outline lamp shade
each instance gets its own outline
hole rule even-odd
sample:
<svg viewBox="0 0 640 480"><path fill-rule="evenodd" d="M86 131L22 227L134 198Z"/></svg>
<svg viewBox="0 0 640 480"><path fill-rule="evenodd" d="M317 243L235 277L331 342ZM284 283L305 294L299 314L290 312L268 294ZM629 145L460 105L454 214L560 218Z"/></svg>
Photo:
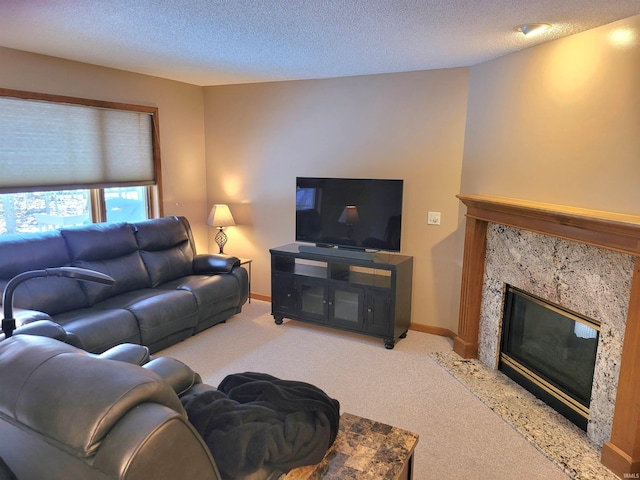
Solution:
<svg viewBox="0 0 640 480"><path fill-rule="evenodd" d="M236 224L229 208L226 204L215 204L212 208L209 215L207 222L208 225L216 227L222 227L235 226Z"/></svg>
<svg viewBox="0 0 640 480"><path fill-rule="evenodd" d="M359 220L359 216L357 208L355 205L347 205L344 209L338 220L340 223L353 224L357 223Z"/></svg>

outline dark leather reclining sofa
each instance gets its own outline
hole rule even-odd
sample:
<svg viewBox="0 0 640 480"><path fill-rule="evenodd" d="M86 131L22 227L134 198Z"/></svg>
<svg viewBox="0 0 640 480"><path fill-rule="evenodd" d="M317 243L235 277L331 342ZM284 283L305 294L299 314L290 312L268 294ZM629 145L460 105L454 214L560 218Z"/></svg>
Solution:
<svg viewBox="0 0 640 480"><path fill-rule="evenodd" d="M14 319L24 324L40 320L51 320L65 328L67 342L92 353L100 353L122 343L144 344L153 353L227 319L240 311L248 296L248 275L237 258L218 254L197 254L190 226L186 218L173 216L133 223L97 224L18 236L0 237L0 290L4 290L11 277L26 271L69 266L89 269L112 276L116 283L109 286L70 278L50 277L31 279L17 286L14 295Z"/></svg>
<svg viewBox="0 0 640 480"><path fill-rule="evenodd" d="M190 423L178 397L186 393L213 388L201 383L199 375L177 360L165 357L151 359L138 357L146 349L137 345L121 345L99 355L94 355L51 338L31 335L16 335L0 342L0 480L40 480L49 479L72 480L221 480L221 475L205 442Z"/></svg>
<svg viewBox="0 0 640 480"><path fill-rule="evenodd" d="M312 385L293 381L283 381L269 375L249 372L227 376L218 388L203 383L200 376L180 361L167 357L149 355L148 347L132 344L121 344L100 354L92 354L54 338L24 333L0 340L0 480L275 480L296 467L318 463L335 440L338 431L339 403Z"/></svg>

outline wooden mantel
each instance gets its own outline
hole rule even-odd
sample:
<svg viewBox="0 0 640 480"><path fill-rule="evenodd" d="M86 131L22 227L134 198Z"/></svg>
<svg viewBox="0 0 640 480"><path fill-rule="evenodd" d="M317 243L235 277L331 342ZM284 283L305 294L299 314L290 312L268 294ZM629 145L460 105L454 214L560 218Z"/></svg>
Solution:
<svg viewBox="0 0 640 480"><path fill-rule="evenodd" d="M464 358L476 358L478 351L478 336L486 251L486 238L488 223L500 224L624 253L634 256L635 260L622 354L611 438L603 447L601 461L621 478L626 474L640 474L640 217L636 216L483 195L457 195L467 208L458 335L454 339L454 351Z"/></svg>

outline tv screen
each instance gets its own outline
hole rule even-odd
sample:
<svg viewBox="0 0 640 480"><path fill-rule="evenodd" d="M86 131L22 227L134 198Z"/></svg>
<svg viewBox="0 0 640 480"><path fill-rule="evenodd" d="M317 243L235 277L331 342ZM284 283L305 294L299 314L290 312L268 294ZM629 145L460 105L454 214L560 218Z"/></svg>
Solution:
<svg viewBox="0 0 640 480"><path fill-rule="evenodd" d="M403 198L403 180L377 179L322 178L296 177L296 241L313 243L320 245L348 248L376 250L400 251L402 206Z"/></svg>

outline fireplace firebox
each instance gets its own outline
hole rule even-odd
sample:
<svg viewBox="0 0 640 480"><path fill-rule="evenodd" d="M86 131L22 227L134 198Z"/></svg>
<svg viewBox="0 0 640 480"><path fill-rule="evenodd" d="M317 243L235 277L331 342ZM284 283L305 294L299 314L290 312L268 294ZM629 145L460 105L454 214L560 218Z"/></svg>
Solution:
<svg viewBox="0 0 640 480"><path fill-rule="evenodd" d="M600 326L598 322L507 284L505 295L501 347L498 369L581 428L586 431L589 415L589 408Z"/></svg>

